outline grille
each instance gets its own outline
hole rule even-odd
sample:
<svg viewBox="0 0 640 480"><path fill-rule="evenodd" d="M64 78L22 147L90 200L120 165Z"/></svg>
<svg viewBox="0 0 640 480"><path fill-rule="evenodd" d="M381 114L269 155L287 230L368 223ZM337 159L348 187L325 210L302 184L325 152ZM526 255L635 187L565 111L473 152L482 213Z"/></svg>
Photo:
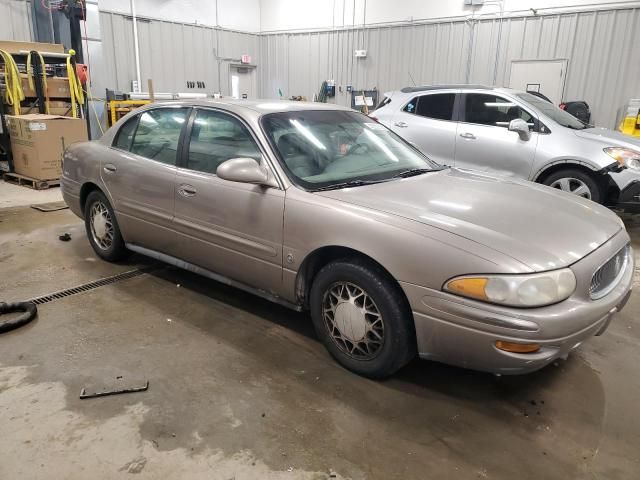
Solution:
<svg viewBox="0 0 640 480"><path fill-rule="evenodd" d="M38 305L48 303L55 300L84 292L103 286L111 284L138 276L155 270L158 267L152 266L150 267L145 267L132 270L84 284L38 297L28 300Z"/></svg>
<svg viewBox="0 0 640 480"><path fill-rule="evenodd" d="M595 272L592 278L589 292L592 299L598 299L603 297L609 293L618 283L628 264L629 256L630 246L626 245L615 255L610 259Z"/></svg>

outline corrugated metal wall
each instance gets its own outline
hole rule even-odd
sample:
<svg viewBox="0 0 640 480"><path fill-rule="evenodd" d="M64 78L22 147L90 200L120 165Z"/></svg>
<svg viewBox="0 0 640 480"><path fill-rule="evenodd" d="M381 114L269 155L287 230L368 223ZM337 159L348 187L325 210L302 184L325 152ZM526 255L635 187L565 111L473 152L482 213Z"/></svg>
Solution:
<svg viewBox="0 0 640 480"><path fill-rule="evenodd" d="M640 49L637 45L637 36L640 29L640 9L621 9L617 10L477 21L473 27L473 41L470 24L462 21L326 32L263 35L260 39L261 68L259 74L262 97L276 97L279 88L285 96L304 95L311 99L323 80L334 78L337 85L351 84L357 89L377 87L382 92L413 84L470 83L508 85L511 60L529 59L569 59L564 100L585 99L591 106L594 121L601 126L614 127L618 112L630 97L640 97ZM335 103L350 105L350 97L345 91L336 93ZM357 48L365 48L369 52L366 59L355 59L352 51Z"/></svg>
<svg viewBox="0 0 640 480"><path fill-rule="evenodd" d="M33 37L31 18L31 6L30 2L23 0L0 0L0 40L28 41L32 41Z"/></svg>
<svg viewBox="0 0 640 480"><path fill-rule="evenodd" d="M138 30L142 89L146 91L146 79L153 79L155 92L212 92L221 90L223 94L229 94L228 65L232 62L239 63L242 54L250 54L255 58L259 49L259 41L257 35L236 32L208 27L155 20L138 20ZM133 45L132 18L118 14L101 12L100 17L103 52L104 78L100 83L106 86L123 91L131 91L131 81L136 78ZM187 81L205 81L205 88L187 88Z"/></svg>

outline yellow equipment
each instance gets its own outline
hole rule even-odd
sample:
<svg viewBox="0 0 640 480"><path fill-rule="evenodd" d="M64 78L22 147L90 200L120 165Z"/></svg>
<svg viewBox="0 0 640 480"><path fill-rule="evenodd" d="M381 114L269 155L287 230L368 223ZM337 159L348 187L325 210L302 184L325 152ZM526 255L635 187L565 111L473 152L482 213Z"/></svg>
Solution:
<svg viewBox="0 0 640 480"><path fill-rule="evenodd" d="M626 111L626 115L623 119L618 128L622 133L638 137L640 137L640 99L631 99L628 104Z"/></svg>
<svg viewBox="0 0 640 480"><path fill-rule="evenodd" d="M149 100L113 100L107 103L107 107L109 114L108 121L109 119L109 127L116 123L119 119L131 111L135 109L152 102Z"/></svg>
<svg viewBox="0 0 640 480"><path fill-rule="evenodd" d="M3 50L0 50L0 55L4 62L4 70L6 90L5 95L6 104L12 106L14 115L20 115L21 111L20 109L21 103L25 98L21 83L20 75L16 64L11 54Z"/></svg>

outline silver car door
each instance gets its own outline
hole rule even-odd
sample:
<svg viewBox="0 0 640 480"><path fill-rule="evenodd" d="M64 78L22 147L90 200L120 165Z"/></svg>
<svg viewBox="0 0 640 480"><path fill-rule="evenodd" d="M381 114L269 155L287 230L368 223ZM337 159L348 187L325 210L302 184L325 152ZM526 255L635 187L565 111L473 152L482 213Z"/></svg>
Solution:
<svg viewBox="0 0 640 480"><path fill-rule="evenodd" d="M226 160L233 158L248 157L263 161L263 154L249 128L238 118L224 111L204 109L195 109L189 122L188 133L183 150L184 154L177 176L177 187L175 195L175 227L178 234L181 256L186 261L236 281L277 294L279 289L274 287L282 284L282 241L285 192L281 189L224 180L216 176L217 167Z"/></svg>
<svg viewBox="0 0 640 480"><path fill-rule="evenodd" d="M443 165L453 165L454 159L456 128L456 123L453 119L454 108L456 93L452 91L417 95L405 104L394 117L391 127L395 132L413 144L435 161Z"/></svg>
<svg viewBox="0 0 640 480"><path fill-rule="evenodd" d="M536 131L537 121L535 116L509 99L493 93L462 93L461 119L457 127L455 162L455 167L486 171L498 174L528 179L535 156L539 135ZM519 134L508 130L509 121L520 117L530 125L531 135L528 140L521 139Z"/></svg>

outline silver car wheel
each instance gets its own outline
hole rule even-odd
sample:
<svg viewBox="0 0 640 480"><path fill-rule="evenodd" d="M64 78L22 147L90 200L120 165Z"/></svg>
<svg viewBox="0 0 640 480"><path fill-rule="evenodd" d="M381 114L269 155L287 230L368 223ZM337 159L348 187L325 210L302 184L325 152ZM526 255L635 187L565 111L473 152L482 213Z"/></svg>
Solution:
<svg viewBox="0 0 640 480"><path fill-rule="evenodd" d="M107 207L103 203L98 201L92 204L90 212L90 222L92 238L98 247L103 250L107 250L113 245L114 232L114 228L111 216Z"/></svg>
<svg viewBox="0 0 640 480"><path fill-rule="evenodd" d="M325 293L323 299L323 319L330 336L339 349L353 358L359 360L369 360L375 358L383 346L384 340L384 324L382 316L376 304L364 290L356 285L348 282L336 282Z"/></svg>
<svg viewBox="0 0 640 480"><path fill-rule="evenodd" d="M591 191L587 185L582 181L578 179L569 177L567 178L560 178L549 185L553 188L556 188L582 197L584 198L591 199Z"/></svg>

